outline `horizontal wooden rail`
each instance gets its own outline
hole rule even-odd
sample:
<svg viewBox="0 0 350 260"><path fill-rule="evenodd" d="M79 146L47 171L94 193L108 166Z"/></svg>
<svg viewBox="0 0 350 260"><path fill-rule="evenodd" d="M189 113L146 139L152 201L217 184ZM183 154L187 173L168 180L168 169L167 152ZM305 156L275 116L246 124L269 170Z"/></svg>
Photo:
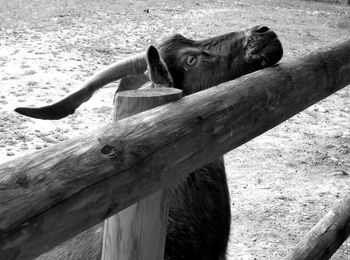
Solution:
<svg viewBox="0 0 350 260"><path fill-rule="evenodd" d="M320 50L306 57L247 75L235 80L186 97L179 100L119 121L97 130L51 147L0 165L0 256L4 259L31 259L116 213L148 195L172 183L176 179L259 135L350 83L350 39L349 41Z"/></svg>

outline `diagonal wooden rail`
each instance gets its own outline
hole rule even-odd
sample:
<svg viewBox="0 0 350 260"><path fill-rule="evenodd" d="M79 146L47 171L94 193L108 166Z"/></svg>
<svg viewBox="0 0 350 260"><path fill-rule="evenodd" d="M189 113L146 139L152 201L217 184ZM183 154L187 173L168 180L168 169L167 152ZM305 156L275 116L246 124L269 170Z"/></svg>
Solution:
<svg viewBox="0 0 350 260"><path fill-rule="evenodd" d="M313 104L321 100L350 83L350 40L317 51L305 57L247 75L238 79L186 97L179 100L139 114L54 146L0 165L0 256L4 259L31 259L118 212L146 196L171 184L174 180L261 134Z"/></svg>
<svg viewBox="0 0 350 260"><path fill-rule="evenodd" d="M334 208L327 213L305 236L297 245L295 248L284 260L323 260L330 259L333 255L348 237L350 234L350 195L347 195L345 199Z"/></svg>

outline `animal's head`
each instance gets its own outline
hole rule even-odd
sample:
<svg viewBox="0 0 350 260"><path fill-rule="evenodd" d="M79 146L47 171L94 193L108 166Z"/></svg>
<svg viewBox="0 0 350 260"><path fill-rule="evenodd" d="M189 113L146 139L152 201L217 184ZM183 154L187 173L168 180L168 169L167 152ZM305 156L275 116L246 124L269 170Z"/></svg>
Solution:
<svg viewBox="0 0 350 260"><path fill-rule="evenodd" d="M205 89L272 65L278 62L283 54L282 46L275 33L265 26L257 26L248 30L226 34L205 40L195 41L186 38L181 35L175 35L169 38L156 47L150 46L145 53L134 56L113 64L96 74L86 81L81 89L55 104L38 108L17 108L16 111L27 116L44 119L59 119L73 113L83 102L87 101L96 90L117 79L122 79L117 91L136 89L142 87L175 87L183 90L185 95Z"/></svg>

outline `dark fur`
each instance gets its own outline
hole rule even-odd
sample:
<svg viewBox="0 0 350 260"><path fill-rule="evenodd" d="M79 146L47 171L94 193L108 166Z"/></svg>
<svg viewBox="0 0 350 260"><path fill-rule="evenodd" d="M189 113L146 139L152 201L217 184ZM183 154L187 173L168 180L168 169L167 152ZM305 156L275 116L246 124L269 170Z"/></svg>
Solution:
<svg viewBox="0 0 350 260"><path fill-rule="evenodd" d="M231 215L230 210L230 201L223 158L220 158L191 173L171 189L169 219L165 250L165 260L226 260L226 251L229 239ZM272 42L273 49L276 45L276 53L268 55L269 60L265 60L266 65L271 65L279 60L282 55L282 50L275 34L266 27L258 27L249 32L232 33L202 41L195 41L187 39L180 35L176 35L163 42L159 47L165 66L174 80L174 86L183 90L186 95L221 83L262 68L261 59L267 59L264 55L257 55L261 50ZM198 66L185 69L182 55L191 55L196 57L200 62ZM182 52L188 48L188 54ZM247 55L252 52L251 56Z"/></svg>
<svg viewBox="0 0 350 260"><path fill-rule="evenodd" d="M221 158L189 174L188 177L177 184L171 190L168 230L165 251L165 259L168 260L214 260L225 259L225 255L227 247L230 230L230 206L229 195L224 166L222 157Z"/></svg>
<svg viewBox="0 0 350 260"><path fill-rule="evenodd" d="M165 260L220 260L226 259L225 255L227 247L230 230L230 218L231 220L229 192L227 184L223 158L220 158L198 169L179 181L171 187L169 199L169 216L165 249ZM147 60L153 60L154 66L148 61L149 76L154 81L161 81L165 82L168 75L168 66L172 64L165 64L159 56L158 52L153 47L148 49ZM173 55L176 50L173 44L176 43L176 46L183 46L187 43L192 49L196 43L179 35L175 35L171 40L167 41L163 44L162 55L165 60L169 60L169 55ZM183 80L177 87L184 85L186 79L185 75L188 71L177 69L178 74L173 77L177 77ZM172 82L171 75L168 81ZM192 92L190 89L185 92ZM175 60L172 56L170 60ZM182 66L178 62L177 66ZM166 87L172 87L172 84ZM178 39L181 43L177 42Z"/></svg>

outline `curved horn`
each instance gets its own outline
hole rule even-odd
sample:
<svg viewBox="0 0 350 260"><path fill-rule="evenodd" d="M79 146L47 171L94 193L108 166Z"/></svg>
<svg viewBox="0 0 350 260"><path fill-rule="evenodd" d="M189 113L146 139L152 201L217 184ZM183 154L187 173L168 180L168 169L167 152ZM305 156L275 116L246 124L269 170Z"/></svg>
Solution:
<svg viewBox="0 0 350 260"><path fill-rule="evenodd" d="M94 92L109 83L126 76L144 73L147 68L145 53L141 53L136 55L115 63L98 72L85 81L81 89L54 104L37 108L33 108L19 107L15 109L16 112L30 117L42 119L60 119L74 113L77 108L84 102L90 99Z"/></svg>

